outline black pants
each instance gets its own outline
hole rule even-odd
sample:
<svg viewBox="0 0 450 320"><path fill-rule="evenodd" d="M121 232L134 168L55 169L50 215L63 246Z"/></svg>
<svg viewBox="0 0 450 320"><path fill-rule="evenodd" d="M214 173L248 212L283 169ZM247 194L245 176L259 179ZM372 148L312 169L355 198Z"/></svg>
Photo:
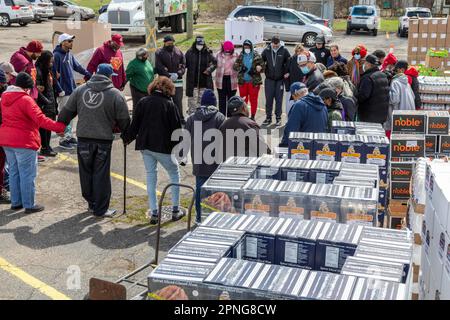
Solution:
<svg viewBox="0 0 450 320"><path fill-rule="evenodd" d="M42 145L41 149L44 150L51 150L50 144L51 138L51 131L46 130L41 128L39 131L41 139L41 145ZM53 120L56 120L56 115L52 114L46 114L46 116Z"/></svg>
<svg viewBox="0 0 450 320"><path fill-rule="evenodd" d="M282 108L284 89L284 80L274 80L266 78L265 83L266 108L266 119L272 119L273 115L273 104L275 99L275 115L277 120L281 119L282 115Z"/></svg>
<svg viewBox="0 0 450 320"><path fill-rule="evenodd" d="M221 113L228 117L230 114L227 115L227 103L230 98L236 95L237 91L238 90L232 90L231 83L231 77L229 76L224 76L223 78L222 89L218 89L219 103L219 109Z"/></svg>
<svg viewBox="0 0 450 320"><path fill-rule="evenodd" d="M181 119L184 120L183 105L183 87L176 87L176 92L174 98L173 96L173 100L175 104L178 108L180 115Z"/></svg>
<svg viewBox="0 0 450 320"><path fill-rule="evenodd" d="M140 100L148 95L147 93L139 91L139 90L134 87L135 86L130 85L131 95L132 95L133 107L133 116L137 105Z"/></svg>
<svg viewBox="0 0 450 320"><path fill-rule="evenodd" d="M101 216L105 214L109 207L111 195L111 181L110 177L111 155L112 144L105 142L99 143L98 141L79 138L77 152L79 164L79 171L81 188L83 198L89 203L89 208L93 210L96 216Z"/></svg>

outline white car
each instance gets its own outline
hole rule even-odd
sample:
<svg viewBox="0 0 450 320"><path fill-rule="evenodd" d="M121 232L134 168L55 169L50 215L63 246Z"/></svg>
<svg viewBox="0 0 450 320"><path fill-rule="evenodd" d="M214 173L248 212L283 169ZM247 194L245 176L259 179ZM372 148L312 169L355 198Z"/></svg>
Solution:
<svg viewBox="0 0 450 320"><path fill-rule="evenodd" d="M373 36L377 36L378 31L380 27L380 18L379 11L376 6L368 5L357 5L350 8L350 13L347 20L347 25L346 34L350 35L353 30L362 30L366 31L371 32Z"/></svg>
<svg viewBox="0 0 450 320"><path fill-rule="evenodd" d="M411 8L406 8L405 13L402 17L399 18L398 36L401 37L406 37L408 33L409 27L409 19L413 17L422 18L431 18L432 16L430 9L426 8L418 7L409 7Z"/></svg>
<svg viewBox="0 0 450 320"><path fill-rule="evenodd" d="M49 0L27 0L31 5L33 10L35 22L39 23L43 21L45 19L49 19L53 18L55 14L52 2Z"/></svg>
<svg viewBox="0 0 450 320"><path fill-rule="evenodd" d="M21 26L25 26L32 21L33 21L34 17L33 11L31 5L25 0L0 0L0 27L9 27L13 23L17 23Z"/></svg>

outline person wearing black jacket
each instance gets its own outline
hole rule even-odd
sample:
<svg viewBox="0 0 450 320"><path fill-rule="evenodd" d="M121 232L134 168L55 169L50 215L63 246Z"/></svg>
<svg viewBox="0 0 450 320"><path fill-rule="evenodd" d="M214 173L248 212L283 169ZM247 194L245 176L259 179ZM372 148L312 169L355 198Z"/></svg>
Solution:
<svg viewBox="0 0 450 320"><path fill-rule="evenodd" d="M297 59L300 54L306 50L300 43L294 48L294 54L289 58L288 65L288 69L289 77L285 81L286 99L285 103L286 109L286 114L288 114L288 110L293 104L291 92L291 88L292 84L303 81L304 75L298 65Z"/></svg>
<svg viewBox="0 0 450 320"><path fill-rule="evenodd" d="M53 62L53 53L49 51L43 51L41 55L36 62L36 69L37 73L36 78L36 83L38 90L38 96L37 103L45 115L55 121L57 114L57 106L55 94L55 84L52 72ZM51 131L41 128L39 130L41 138L41 142L42 146L40 152L40 156L56 157L57 153L50 147Z"/></svg>
<svg viewBox="0 0 450 320"><path fill-rule="evenodd" d="M129 144L136 139L136 150L141 151L146 169L147 173L147 190L149 201L149 213L151 216L150 224L158 224L158 204L156 195L157 175L158 171L157 168L158 162L166 170L172 183L179 184L180 180L179 168L176 158L172 155L172 151L177 144L171 138L174 131L182 128L181 117L178 110L171 97L175 94L175 86L169 78L160 75L149 87L149 96L141 99L137 105L133 119L129 128L123 135L124 143ZM172 220L176 221L182 218L186 214L179 209L180 200L179 187L172 187L172 203L173 207L172 216Z"/></svg>
<svg viewBox="0 0 450 320"><path fill-rule="evenodd" d="M325 37L323 36L317 36L315 42L315 47L310 49L309 51L313 53L315 55L317 62L322 64L325 66L329 65L328 64L328 60L331 55L331 54L329 49L325 47Z"/></svg>
<svg viewBox="0 0 450 320"><path fill-rule="evenodd" d="M211 49L208 48L206 44L203 36L197 36L197 37L192 46L186 53L186 65L187 71L186 94L188 98L188 109L187 114L190 115L195 112L196 107L200 104L200 100L203 94L205 89L209 89L214 90L214 86L212 77L212 73L215 69L217 65L217 61Z"/></svg>
<svg viewBox="0 0 450 320"><path fill-rule="evenodd" d="M164 76L171 79L175 85L175 92L173 100L179 111L182 120L184 123L183 108L183 77L185 73L186 65L185 56L179 48L175 46L175 39L170 34L164 38L164 46L156 51L155 58L155 73L161 76Z"/></svg>
<svg viewBox="0 0 450 320"><path fill-rule="evenodd" d="M358 113L359 121L384 124L387 119L389 108L389 95L390 89L387 75L379 70L380 62L376 56L372 55L368 55L363 66L364 73L362 74L360 84L359 84L357 97L359 104Z"/></svg>
<svg viewBox="0 0 450 320"><path fill-rule="evenodd" d="M284 80L289 78L288 67L288 62L291 55L281 42L279 37L275 36L272 39L271 44L263 51L262 56L263 60L265 63L265 73L266 77L265 84L266 106L266 119L263 123L263 125L269 125L272 123L273 109L273 105L274 99L276 104L275 113L277 126L281 125Z"/></svg>

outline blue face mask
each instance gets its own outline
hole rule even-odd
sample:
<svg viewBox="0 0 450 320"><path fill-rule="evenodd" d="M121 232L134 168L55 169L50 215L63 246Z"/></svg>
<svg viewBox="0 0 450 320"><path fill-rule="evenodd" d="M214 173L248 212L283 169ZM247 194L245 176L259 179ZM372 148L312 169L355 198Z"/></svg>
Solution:
<svg viewBox="0 0 450 320"><path fill-rule="evenodd" d="M359 54L355 54L354 57L356 60L360 60L361 59L361 55Z"/></svg>
<svg viewBox="0 0 450 320"><path fill-rule="evenodd" d="M303 74L308 74L310 71L309 67L305 66L304 67L300 67L301 70Z"/></svg>

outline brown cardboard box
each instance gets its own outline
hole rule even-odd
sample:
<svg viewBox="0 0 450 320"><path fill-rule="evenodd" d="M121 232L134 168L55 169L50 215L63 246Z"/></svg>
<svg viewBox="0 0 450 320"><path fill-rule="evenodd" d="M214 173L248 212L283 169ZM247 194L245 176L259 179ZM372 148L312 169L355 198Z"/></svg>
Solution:
<svg viewBox="0 0 450 320"><path fill-rule="evenodd" d="M430 23L431 18L419 18L419 32L423 32L427 33Z"/></svg>
<svg viewBox="0 0 450 320"><path fill-rule="evenodd" d="M442 50L446 48L447 35L448 36L450 37L450 35L448 35L445 33L441 33L438 31L436 43L436 47L438 50Z"/></svg>
<svg viewBox="0 0 450 320"><path fill-rule="evenodd" d="M408 62L411 66L418 65L417 55L409 54L408 57Z"/></svg>
<svg viewBox="0 0 450 320"><path fill-rule="evenodd" d="M75 54L94 48L101 46L104 42L111 39L111 24L98 23L94 21L90 21L82 22L75 21L71 22L66 21L62 22L53 22L53 31L60 33L67 33L76 36L73 46L72 52ZM55 34L53 40L54 47L58 44L57 41L58 36L59 35Z"/></svg>
<svg viewBox="0 0 450 320"><path fill-rule="evenodd" d="M416 44L410 45L408 45L408 56L415 55L419 54L419 47L417 46L417 42Z"/></svg>
<svg viewBox="0 0 450 320"><path fill-rule="evenodd" d="M427 45L429 49L433 49L435 50L437 45L438 31L438 23L440 19L436 18L432 18L434 19L430 19L430 22L428 26L428 34Z"/></svg>
<svg viewBox="0 0 450 320"><path fill-rule="evenodd" d="M425 63L426 61L425 66L429 68L439 69L443 69L444 67L444 58L440 57L432 57L427 55L426 58Z"/></svg>
<svg viewBox="0 0 450 320"><path fill-rule="evenodd" d="M420 55L417 55L418 64L423 65L427 64L426 63L426 55L418 54Z"/></svg>
<svg viewBox="0 0 450 320"><path fill-rule="evenodd" d="M438 28L437 30L438 34L447 34L447 29L448 19L446 18L440 18L438 24Z"/></svg>
<svg viewBox="0 0 450 320"><path fill-rule="evenodd" d="M419 30L419 19L415 18L411 18L409 21L409 28L408 32L411 33L417 33Z"/></svg>

